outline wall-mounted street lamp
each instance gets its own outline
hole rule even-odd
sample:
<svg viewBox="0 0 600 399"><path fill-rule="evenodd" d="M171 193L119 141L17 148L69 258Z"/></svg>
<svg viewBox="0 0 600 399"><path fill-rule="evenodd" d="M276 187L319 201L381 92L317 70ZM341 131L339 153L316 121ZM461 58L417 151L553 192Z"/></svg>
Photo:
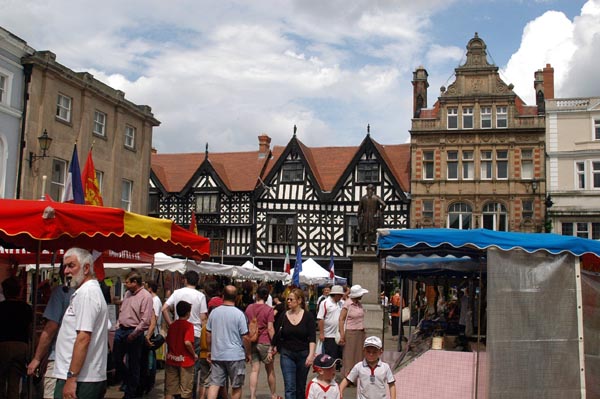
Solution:
<svg viewBox="0 0 600 399"><path fill-rule="evenodd" d="M531 188L533 193L535 194L538 189L538 183L537 179L533 178L531 182Z"/></svg>
<svg viewBox="0 0 600 399"><path fill-rule="evenodd" d="M44 158L48 156L46 153L49 149L51 145L53 138L49 137L48 133L46 129L44 129L43 134L37 138L38 140L42 154L40 155L36 155L32 152L29 153L29 158L28 160L29 164L29 168L32 168L33 162L41 158Z"/></svg>

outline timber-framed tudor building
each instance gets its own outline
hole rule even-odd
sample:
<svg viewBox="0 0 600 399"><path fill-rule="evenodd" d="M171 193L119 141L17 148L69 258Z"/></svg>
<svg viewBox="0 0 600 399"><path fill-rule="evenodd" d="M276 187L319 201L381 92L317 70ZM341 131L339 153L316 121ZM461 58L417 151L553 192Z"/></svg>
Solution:
<svg viewBox="0 0 600 399"><path fill-rule="evenodd" d="M368 134L358 147L308 147L301 142L295 133L287 145L270 147L271 139L266 135L259 136L259 150L251 152L219 153L153 154L150 195L150 215L169 218L181 225L188 226L195 211L199 234L211 238L211 259L232 264L241 264L248 260L265 269L282 270L287 250L293 263L297 246L301 247L303 259L312 258L325 267L333 254L337 275L349 276L351 269L350 257L358 248L358 226L357 215L359 200L366 192L366 186L373 183L377 193L386 203L384 222L386 227L405 228L409 226L409 199L406 189L409 185L409 145L380 145Z"/></svg>
<svg viewBox="0 0 600 399"><path fill-rule="evenodd" d="M499 75L497 66L488 62L485 42L477 34L467 43L466 62L455 69L455 81L443 89L431 109L427 107L428 74L424 67L418 67L413 74L413 113L410 144L387 145L376 142L369 133L358 147L308 147L294 134L286 146L271 146L271 139L266 135L259 136L259 150L252 152L215 153L161 154L153 153L150 186L150 215L172 219L180 225L188 226L195 212L199 233L210 238L212 260L241 265L247 260L264 269L282 270L287 250L293 263L297 245L301 248L304 259L311 257L325 267L334 256L336 274L351 277L353 255L358 249L358 206L368 184L374 184L376 194L385 201L384 226L390 228L408 228L441 227L467 229L482 228L505 231L544 232L548 202L545 172L545 101L554 97L553 70L550 66L535 72L533 83L536 93L536 105L528 106Z"/></svg>

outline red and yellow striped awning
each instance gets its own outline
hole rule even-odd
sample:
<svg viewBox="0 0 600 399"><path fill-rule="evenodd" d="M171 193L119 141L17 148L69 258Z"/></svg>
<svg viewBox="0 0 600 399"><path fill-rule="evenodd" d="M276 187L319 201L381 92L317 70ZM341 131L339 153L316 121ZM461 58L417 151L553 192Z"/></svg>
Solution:
<svg viewBox="0 0 600 399"><path fill-rule="evenodd" d="M54 251L76 246L92 250L102 251L106 250L156 253L161 252L171 256L178 255L199 260L207 258L211 249L208 238L197 235L177 225L170 220L154 218L125 211L121 209L45 201L0 199L0 246L26 249L33 252L44 250Z"/></svg>

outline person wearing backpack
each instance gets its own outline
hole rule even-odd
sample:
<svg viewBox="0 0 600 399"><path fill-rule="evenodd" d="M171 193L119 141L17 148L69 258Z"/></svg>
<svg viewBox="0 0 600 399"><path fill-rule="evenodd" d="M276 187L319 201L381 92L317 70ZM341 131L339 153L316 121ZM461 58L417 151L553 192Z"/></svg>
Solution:
<svg viewBox="0 0 600 399"><path fill-rule="evenodd" d="M268 384L271 392L272 399L277 398L276 391L276 379L273 360L273 352L271 346L271 340L274 335L274 309L265 303L269 295L269 290L267 286L262 285L257 289L256 302L247 307L245 313L248 320L248 338L252 343L251 350L252 364L252 368L250 376L250 399L256 399L256 392L260 367L260 363L262 362L266 371Z"/></svg>

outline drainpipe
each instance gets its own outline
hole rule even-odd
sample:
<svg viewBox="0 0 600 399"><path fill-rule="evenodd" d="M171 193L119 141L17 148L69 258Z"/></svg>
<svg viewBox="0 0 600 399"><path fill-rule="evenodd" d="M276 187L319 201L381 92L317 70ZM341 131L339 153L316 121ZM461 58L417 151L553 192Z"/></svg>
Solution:
<svg viewBox="0 0 600 399"><path fill-rule="evenodd" d="M18 163L16 187L15 198L20 200L21 194L21 179L23 171L23 158L26 144L25 139L25 133L27 114L27 106L29 98L29 84L31 80L31 77L33 65L32 64L24 65L24 78L23 101L23 108L21 126L21 130L19 146L19 158Z"/></svg>

